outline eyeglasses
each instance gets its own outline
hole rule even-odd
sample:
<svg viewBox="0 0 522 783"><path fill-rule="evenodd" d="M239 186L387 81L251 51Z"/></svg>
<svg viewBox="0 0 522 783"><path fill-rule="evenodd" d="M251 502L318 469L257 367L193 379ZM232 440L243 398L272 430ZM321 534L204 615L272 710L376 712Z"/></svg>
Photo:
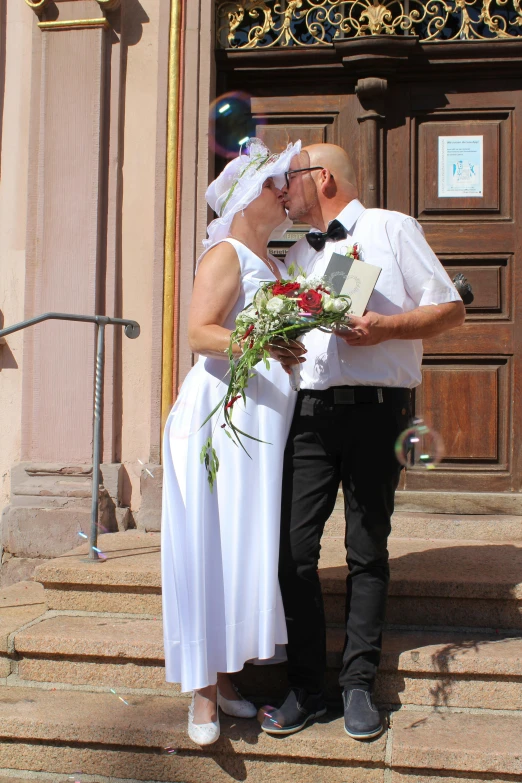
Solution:
<svg viewBox="0 0 522 783"><path fill-rule="evenodd" d="M285 172L285 176L286 186L288 189L290 186L290 175L302 172L317 170L321 170L325 167L319 166L314 166L316 167L311 167L298 169L294 170L290 170L287 172Z"/></svg>

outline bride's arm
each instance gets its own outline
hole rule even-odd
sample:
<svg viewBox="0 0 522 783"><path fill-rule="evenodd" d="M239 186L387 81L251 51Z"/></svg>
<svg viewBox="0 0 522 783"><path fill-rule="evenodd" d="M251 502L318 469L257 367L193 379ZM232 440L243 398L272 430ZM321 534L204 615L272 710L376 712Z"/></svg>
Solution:
<svg viewBox="0 0 522 783"><path fill-rule="evenodd" d="M240 267L237 254L233 246L227 242L222 243L209 250L201 261L195 279L193 293L189 312L188 333L190 349L194 352L208 357L225 358L229 344L231 331L222 326L237 300L240 292ZM234 346L234 353L240 354L240 346Z"/></svg>

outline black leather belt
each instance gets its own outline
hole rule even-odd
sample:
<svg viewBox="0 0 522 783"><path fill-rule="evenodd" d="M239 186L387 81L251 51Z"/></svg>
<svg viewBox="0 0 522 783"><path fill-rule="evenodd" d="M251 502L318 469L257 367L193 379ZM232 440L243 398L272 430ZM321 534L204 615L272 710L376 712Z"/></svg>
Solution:
<svg viewBox="0 0 522 783"><path fill-rule="evenodd" d="M331 405L364 404L394 403L399 405L407 403L411 400L411 390L406 388L398 387L352 386L339 386L321 390L310 390L306 389L299 392L299 397L304 398L321 400L324 403Z"/></svg>

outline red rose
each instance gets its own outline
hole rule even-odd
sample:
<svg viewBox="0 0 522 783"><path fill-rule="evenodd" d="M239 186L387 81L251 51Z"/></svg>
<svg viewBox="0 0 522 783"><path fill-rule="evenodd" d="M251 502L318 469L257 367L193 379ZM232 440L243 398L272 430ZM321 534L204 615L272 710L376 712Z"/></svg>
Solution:
<svg viewBox="0 0 522 783"><path fill-rule="evenodd" d="M232 397L229 402L225 405L225 410L228 409L232 408L232 407L237 400L241 398L241 395L237 395L237 396Z"/></svg>
<svg viewBox="0 0 522 783"><path fill-rule="evenodd" d="M287 296L300 288L299 284L294 282L290 282L286 283L276 282L272 287L272 293L274 296L281 295Z"/></svg>
<svg viewBox="0 0 522 783"><path fill-rule="evenodd" d="M322 296L317 290L310 290L300 295L298 299L300 308L306 312L313 314L317 314L321 312L323 308L322 303Z"/></svg>

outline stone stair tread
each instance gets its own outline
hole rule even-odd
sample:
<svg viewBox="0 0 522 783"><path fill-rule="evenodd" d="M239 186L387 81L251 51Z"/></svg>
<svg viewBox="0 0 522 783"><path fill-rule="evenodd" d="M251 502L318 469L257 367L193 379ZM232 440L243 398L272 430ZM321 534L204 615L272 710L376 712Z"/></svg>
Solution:
<svg viewBox="0 0 522 783"><path fill-rule="evenodd" d="M73 477L62 476L57 478L44 477L31 477L21 483L14 486L13 493L15 495L39 497L44 496L79 498L87 498L92 496L92 481L90 478L84 479Z"/></svg>
<svg viewBox="0 0 522 783"><path fill-rule="evenodd" d="M11 634L29 622L30 622L46 612L45 593L43 586L38 583L30 581L22 581L0 590L0 652L7 652L8 639Z"/></svg>
<svg viewBox="0 0 522 783"><path fill-rule="evenodd" d="M495 713L478 714L461 712L401 710L393 715L392 722L393 735L392 764L393 768L436 769L480 773L484 772L491 773L518 775L522 774L522 718L520 714L510 715Z"/></svg>
<svg viewBox="0 0 522 783"><path fill-rule="evenodd" d="M417 511L401 511L399 505L392 518L391 538L404 538L467 539L487 541L522 540L522 517L510 514L484 514L432 513ZM345 526L344 511L344 502L340 493L333 512L325 527L324 537L344 537Z"/></svg>
<svg viewBox="0 0 522 783"><path fill-rule="evenodd" d="M390 595L395 595L522 600L522 541L487 542L472 540L395 538L389 540L390 564ZM344 580L347 572L343 539L325 538L322 543L319 571L324 593L344 592Z"/></svg>
<svg viewBox="0 0 522 783"><path fill-rule="evenodd" d="M383 649L380 667L381 671L398 671L414 673L425 673L442 675L461 674L468 676L481 675L512 676L522 676L522 634L518 635L461 633L457 631L439 632L390 630L385 632L383 639ZM343 629L329 629L329 650L336 649L339 663L345 635Z"/></svg>
<svg viewBox="0 0 522 783"><path fill-rule="evenodd" d="M129 707L113 695L63 691L50 692L35 689L6 687L0 690L0 739L13 743L41 743L41 747L75 743L83 747L114 747L154 752L169 748L187 752L199 750L186 735L187 700L152 696L128 696ZM517 775L522 774L522 755L520 744L522 733L522 716L495 712L483 713L409 709L392 713L391 767L402 770L430 770ZM262 733L256 720L242 721L222 719L222 736L209 752L213 755L222 755L309 760L340 761L381 766L385 763L386 735L370 743L355 742L345 735L342 718L334 715L312 725L304 731L286 738L273 738Z"/></svg>
<svg viewBox="0 0 522 783"><path fill-rule="evenodd" d="M164 661L162 617L153 619L60 615L46 618L15 635L15 650L19 655L58 656L72 656L142 660L162 666ZM522 676L522 634L516 635L446 632L416 632L389 630L384 634L381 670L442 674L460 673L470 675ZM344 637L343 628L329 628L327 636L328 662L331 667L340 666Z"/></svg>
<svg viewBox="0 0 522 783"><path fill-rule="evenodd" d="M27 776L13 777L8 775L4 775L3 771L0 769L0 783L36 783L40 780L40 783L44 783L41 777L34 775L30 777L31 772ZM46 776L45 783L48 783L49 777ZM63 781L63 774L61 778Z"/></svg>
<svg viewBox="0 0 522 783"><path fill-rule="evenodd" d="M163 663L164 659L162 618L153 619L139 618L134 619L103 616L76 616L60 615L45 619L18 634L15 639L15 650L20 654L52 655L140 659Z"/></svg>
<svg viewBox="0 0 522 783"><path fill-rule="evenodd" d="M522 516L491 514L462 514L411 512L396 511L392 518L392 537L401 538L405 537L447 539L467 539L489 541L522 540Z"/></svg>
<svg viewBox="0 0 522 783"><path fill-rule="evenodd" d="M136 587L161 588L160 559L160 533L146 533L131 530L119 533L107 533L100 536L98 541L99 547L107 558L93 564L81 561L89 552L89 543L83 543L73 550L38 567L35 572L35 579L47 585L78 585L115 586L131 588Z"/></svg>
<svg viewBox="0 0 522 783"><path fill-rule="evenodd" d="M170 747L180 750L192 750L199 749L188 737L186 730L187 716L187 699L156 696L126 696L129 706L120 701L117 695L58 690L54 692L32 688L7 687L0 689L0 740L54 743L75 743L161 750ZM261 731L257 720L242 720L223 718L221 739L212 748L212 754L226 753L288 758L338 760L372 763L383 763L386 741L384 736L371 743L361 743L352 740L345 734L341 717L327 718L310 726L307 730L282 740L268 736Z"/></svg>
<svg viewBox="0 0 522 783"><path fill-rule="evenodd" d="M522 600L522 541L515 540L502 542L450 539L392 538L389 542L391 578L389 595L393 595ZM38 567L34 577L48 587L59 589L62 585L99 586L104 588L149 589L159 593L161 589L160 558L160 534L129 531L123 533L104 534L100 539L100 547L108 557L102 563L94 565L80 561L87 554L88 546L84 544L62 556ZM324 593L343 593L346 570L343 539L325 537L323 541L319 568Z"/></svg>

